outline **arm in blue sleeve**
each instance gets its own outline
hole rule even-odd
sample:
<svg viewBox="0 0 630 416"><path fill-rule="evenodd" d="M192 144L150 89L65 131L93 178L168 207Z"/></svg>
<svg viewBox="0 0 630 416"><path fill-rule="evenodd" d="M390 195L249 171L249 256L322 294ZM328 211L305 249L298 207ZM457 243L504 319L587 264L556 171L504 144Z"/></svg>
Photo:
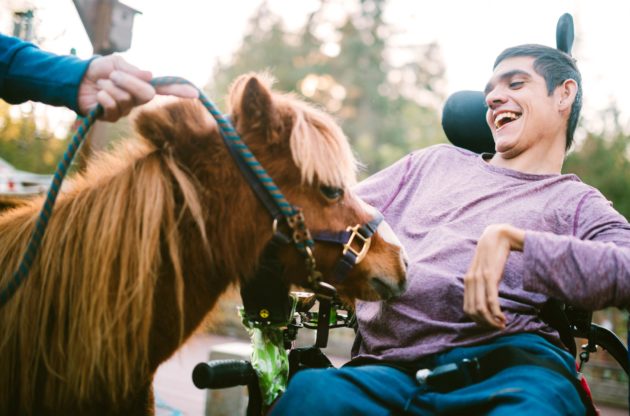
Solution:
<svg viewBox="0 0 630 416"><path fill-rule="evenodd" d="M61 56L40 50L34 45L16 38L0 35L0 97L9 103L16 104L31 100L40 102L55 106L65 106L78 113L78 88L91 60L82 60L73 56Z"/></svg>

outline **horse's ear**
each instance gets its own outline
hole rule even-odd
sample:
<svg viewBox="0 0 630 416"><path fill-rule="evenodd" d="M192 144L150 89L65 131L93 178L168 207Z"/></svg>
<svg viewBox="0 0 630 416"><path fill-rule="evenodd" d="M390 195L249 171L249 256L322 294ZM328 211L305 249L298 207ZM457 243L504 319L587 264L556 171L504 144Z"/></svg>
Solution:
<svg viewBox="0 0 630 416"><path fill-rule="evenodd" d="M232 111L232 115L237 125L237 129L243 134L250 133L255 133L263 135L265 139L272 142L276 141L280 138L282 127L280 116L274 103L273 97L267 80L256 75L246 75L237 79L232 86L230 96L230 100Z"/></svg>

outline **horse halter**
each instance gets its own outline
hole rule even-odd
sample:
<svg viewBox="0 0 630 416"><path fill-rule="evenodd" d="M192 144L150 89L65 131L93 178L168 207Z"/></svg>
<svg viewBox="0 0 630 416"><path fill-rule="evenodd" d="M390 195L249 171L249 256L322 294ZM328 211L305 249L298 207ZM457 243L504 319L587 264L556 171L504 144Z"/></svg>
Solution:
<svg viewBox="0 0 630 416"><path fill-rule="evenodd" d="M316 241L341 244L343 248L341 256L333 272L333 277L339 282L343 282L352 268L363 260L367 254L371 245L371 237L375 234L378 227L383 220L382 214L377 213L373 219L364 224L358 224L354 226L348 226L345 231L335 232L323 231L313 234L313 239ZM353 243L361 246L358 250L353 247Z"/></svg>
<svg viewBox="0 0 630 416"><path fill-rule="evenodd" d="M229 116L224 116L214 108L211 112L217 122L224 142L231 155L246 181L270 214L273 219L272 229L274 238L278 241L292 242L298 251L304 257L307 273L307 287L313 290L318 296L333 299L336 295L336 289L328 283L322 281L322 274L318 271L314 255L314 241L341 244L343 247L341 256L334 270L333 275L338 282L344 281L349 271L363 260L370 248L371 239L384 217L379 213L367 223L347 227L345 231L324 231L312 234L306 226L304 217L301 209L289 203L270 177L240 137L231 123ZM291 230L291 236L278 237L280 223L285 223ZM359 245L359 249L354 249L354 244ZM200 96L205 105L204 98Z"/></svg>

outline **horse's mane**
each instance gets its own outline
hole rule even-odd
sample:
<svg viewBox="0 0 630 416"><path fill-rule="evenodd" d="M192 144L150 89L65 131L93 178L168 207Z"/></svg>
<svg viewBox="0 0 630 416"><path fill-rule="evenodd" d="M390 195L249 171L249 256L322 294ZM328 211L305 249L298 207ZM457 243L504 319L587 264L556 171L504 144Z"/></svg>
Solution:
<svg viewBox="0 0 630 416"><path fill-rule="evenodd" d="M296 164L300 168L303 180L308 183L312 183L316 178L326 185L344 187L354 185L356 178L357 162L342 130L329 115L318 110L301 101L291 98L294 104L293 108L295 113L294 125L291 135L291 146L293 158Z"/></svg>
<svg viewBox="0 0 630 416"><path fill-rule="evenodd" d="M208 207L202 207L199 185L186 168L181 167L170 147L141 137L135 140L121 142L112 152L104 153L90 163L86 172L68 180L58 199L35 263L29 273L29 277L0 312L0 397L15 398L16 390L24 403L43 400L47 403L67 402L71 397L81 401L104 396L115 402L131 393L137 380L148 376L148 355L156 285L159 269L166 263L173 269L175 294L179 312L180 331L183 331L184 283L181 247L183 243L178 224L186 210L191 215L211 256L210 247L205 234ZM301 171L303 181L309 183L318 180L329 185L348 186L355 181L356 160L341 130L328 115L290 95L273 95L281 108L292 111L293 127L290 140L293 159ZM0 288L6 287L26 248L43 201L39 199L5 213L0 218ZM147 111L140 122L152 123L165 136L180 137L216 134L216 123L207 123L208 113L198 102L180 101ZM47 374L42 398L35 397L35 386L43 368ZM174 120L168 106L184 107L187 121ZM183 200L185 206L177 212L177 200ZM14 376L20 381L18 386L12 385Z"/></svg>
<svg viewBox="0 0 630 416"><path fill-rule="evenodd" d="M49 403L69 397L88 398L96 394L109 396L114 400L129 393L134 379L147 372L147 356L157 271L162 262L161 239L166 247L175 276L175 291L179 310L183 311L183 279L179 254L180 236L177 227L179 213L175 212L174 180L202 233L204 220L195 187L169 153L160 151L145 140L122 143L113 153L101 155L85 172L67 183L70 190L60 195L35 262L27 279L0 313L0 373L4 379L11 373L19 372L21 399L39 400L31 395L38 367L42 365L60 379L53 383L64 386L56 391L44 390ZM9 212L0 218L0 268L3 272L0 285L5 288L25 249L42 202L38 200L26 206ZM0 388L5 389L13 381L3 379ZM0 396L10 398L6 391L0 391Z"/></svg>

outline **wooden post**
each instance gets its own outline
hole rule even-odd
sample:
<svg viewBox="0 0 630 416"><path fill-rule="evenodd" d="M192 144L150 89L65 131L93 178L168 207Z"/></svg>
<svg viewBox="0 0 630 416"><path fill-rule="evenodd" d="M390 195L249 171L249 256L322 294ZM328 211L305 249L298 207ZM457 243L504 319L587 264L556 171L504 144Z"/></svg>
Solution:
<svg viewBox="0 0 630 416"><path fill-rule="evenodd" d="M131 44L134 15L140 12L115 0L73 0L73 1L93 47L93 54L105 55L128 50ZM84 168L91 153L105 149L109 141L108 133L110 129L110 123L96 122L92 127L82 147L79 157L80 170Z"/></svg>

